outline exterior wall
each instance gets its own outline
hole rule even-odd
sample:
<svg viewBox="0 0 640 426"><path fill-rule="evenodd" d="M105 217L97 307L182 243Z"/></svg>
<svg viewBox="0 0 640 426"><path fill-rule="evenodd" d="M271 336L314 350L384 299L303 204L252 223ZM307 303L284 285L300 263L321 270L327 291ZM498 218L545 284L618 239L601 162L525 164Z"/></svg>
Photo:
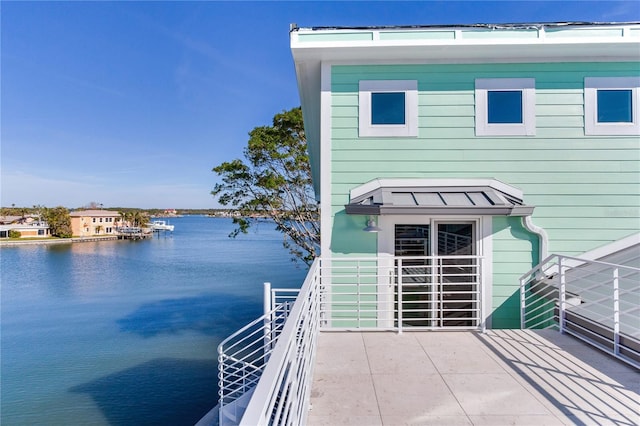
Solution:
<svg viewBox="0 0 640 426"><path fill-rule="evenodd" d="M21 234L21 238L38 237L44 237L50 234L48 229L44 229L30 228L32 229L24 228L20 228L22 229L17 229Z"/></svg>
<svg viewBox="0 0 640 426"><path fill-rule="evenodd" d="M71 217L71 221L72 235L75 236L86 236L91 235L87 225L86 229L84 225L87 218L83 217Z"/></svg>
<svg viewBox="0 0 640 426"><path fill-rule="evenodd" d="M29 225L15 224L13 225L0 225L0 238L9 238L9 231L14 230L21 233L20 238L39 238L50 236L50 229L45 225Z"/></svg>
<svg viewBox="0 0 640 426"><path fill-rule="evenodd" d="M576 255L637 232L640 219L640 153L637 136L584 136L584 77L638 76L638 63L544 63L492 64L332 65L330 77L331 166L330 181L332 227L330 249L332 255L356 255L377 253L376 236L361 232L367 218L360 216L346 216L344 206L349 200L349 190L375 178L494 178L523 189L526 204L536 206L532 220L549 234L549 252ZM536 136L475 137L475 78L536 78ZM358 138L358 81L363 80L386 80L418 80L419 111L418 138ZM518 218L495 217L493 221L493 327L517 327L519 301L517 297L518 277L537 263L537 237L524 230Z"/></svg>
<svg viewBox="0 0 640 426"><path fill-rule="evenodd" d="M99 211L97 213L85 212L75 212L71 214L71 225L73 237L74 236L82 237L89 236L111 234L115 232L116 223L119 219L119 215L115 212Z"/></svg>
<svg viewBox="0 0 640 426"><path fill-rule="evenodd" d="M492 328L520 328L520 298L518 278L538 262L538 242L522 226L520 218L502 216L493 218L493 250L491 255L493 259L493 282L491 306L492 312L491 320Z"/></svg>

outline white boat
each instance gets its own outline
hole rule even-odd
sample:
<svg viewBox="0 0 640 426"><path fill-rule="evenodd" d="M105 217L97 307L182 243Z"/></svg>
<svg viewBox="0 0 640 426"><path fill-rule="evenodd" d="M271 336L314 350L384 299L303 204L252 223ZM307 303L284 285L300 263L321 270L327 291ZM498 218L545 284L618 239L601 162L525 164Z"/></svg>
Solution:
<svg viewBox="0 0 640 426"><path fill-rule="evenodd" d="M169 224L165 221L159 220L157 220L150 223L149 226L152 230L153 231L159 231L161 230L174 232L174 225Z"/></svg>

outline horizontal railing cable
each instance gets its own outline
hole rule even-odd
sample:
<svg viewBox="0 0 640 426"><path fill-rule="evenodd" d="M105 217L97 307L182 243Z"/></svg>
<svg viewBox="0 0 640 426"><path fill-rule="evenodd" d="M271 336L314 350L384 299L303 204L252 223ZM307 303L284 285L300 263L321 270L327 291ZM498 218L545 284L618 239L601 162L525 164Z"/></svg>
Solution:
<svg viewBox="0 0 640 426"><path fill-rule="evenodd" d="M520 278L521 328L553 328L572 335L606 352L627 363L640 367L640 279L640 268L568 256L552 255Z"/></svg>

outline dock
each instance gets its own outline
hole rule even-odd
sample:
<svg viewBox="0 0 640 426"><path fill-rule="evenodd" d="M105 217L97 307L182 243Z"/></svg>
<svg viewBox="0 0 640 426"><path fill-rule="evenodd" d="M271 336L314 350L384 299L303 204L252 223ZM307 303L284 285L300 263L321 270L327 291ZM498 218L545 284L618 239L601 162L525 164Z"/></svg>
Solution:
<svg viewBox="0 0 640 426"><path fill-rule="evenodd" d="M153 234L148 229L137 227L121 227L116 229L116 235L117 239L127 239L135 241L144 239L148 238L152 238Z"/></svg>

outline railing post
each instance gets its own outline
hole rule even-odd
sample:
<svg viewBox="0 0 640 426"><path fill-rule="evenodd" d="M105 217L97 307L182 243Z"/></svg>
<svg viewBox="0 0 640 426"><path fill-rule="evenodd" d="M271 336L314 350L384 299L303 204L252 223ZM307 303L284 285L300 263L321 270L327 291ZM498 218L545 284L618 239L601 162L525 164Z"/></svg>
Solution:
<svg viewBox="0 0 640 426"><path fill-rule="evenodd" d="M325 313L326 306L324 303L326 299L326 290L324 287L323 277L322 273L323 263L322 258L318 258L317 268L314 275L313 279L317 282L316 287L318 294L318 309L319 321L318 328L328 327L328 319L326 311Z"/></svg>
<svg viewBox="0 0 640 426"><path fill-rule="evenodd" d="M615 268L613 271L613 289L614 329L614 352L616 356L620 356L620 349L619 345L620 341L620 331L619 298L619 268Z"/></svg>
<svg viewBox="0 0 640 426"><path fill-rule="evenodd" d="M431 287L435 293L431 300L435 300L439 301L435 305L431 304L433 314L431 324L432 327L441 327L444 323L444 300L442 283L444 282L444 260L443 256L438 256L434 258L435 268L435 282L431 282ZM433 264L430 268L434 268Z"/></svg>
<svg viewBox="0 0 640 426"><path fill-rule="evenodd" d="M525 280L521 278L519 281L520 281L520 299L521 321L521 328L522 330L526 329L526 302L524 284Z"/></svg>
<svg viewBox="0 0 640 426"><path fill-rule="evenodd" d="M559 309L559 332L564 334L565 328L565 320L566 298L566 276L565 271L563 265L562 257L558 257L558 264L560 280L559 297L560 304Z"/></svg>
<svg viewBox="0 0 640 426"><path fill-rule="evenodd" d="M403 330L402 321L403 321L402 316L402 310L403 312L402 303L402 296L403 292L402 287L403 278L402 267L402 258L397 257L397 265L398 270L397 275L397 290L398 294L397 301L398 299L397 306L398 330L398 333L401 334Z"/></svg>
<svg viewBox="0 0 640 426"><path fill-rule="evenodd" d="M218 393L219 397L220 412L219 421L222 426L221 420L222 418L222 412L225 405L225 390L224 379L226 371L224 361L223 352L219 350L218 359L218 372L219 370L218 379L218 385L219 389Z"/></svg>
<svg viewBox="0 0 640 426"><path fill-rule="evenodd" d="M273 309L272 298L271 283L269 282L264 282L263 285L264 285L263 304L263 314L265 315L267 314Z"/></svg>
<svg viewBox="0 0 640 426"><path fill-rule="evenodd" d="M356 323L358 328L362 327L361 326L361 307L361 276L360 261L356 259Z"/></svg>
<svg viewBox="0 0 640 426"><path fill-rule="evenodd" d="M264 321L263 319L264 327L263 332L264 340L265 362L269 350L271 349L271 328L272 320L271 315L268 315L273 309L271 297L271 282L264 282L263 308L264 312Z"/></svg>
<svg viewBox="0 0 640 426"><path fill-rule="evenodd" d="M481 322L481 332L486 334L486 315L485 292L485 283L483 278L484 274L484 257L476 257L474 262L477 262L476 273L476 282L478 287L479 306L480 310L479 315L479 319Z"/></svg>

